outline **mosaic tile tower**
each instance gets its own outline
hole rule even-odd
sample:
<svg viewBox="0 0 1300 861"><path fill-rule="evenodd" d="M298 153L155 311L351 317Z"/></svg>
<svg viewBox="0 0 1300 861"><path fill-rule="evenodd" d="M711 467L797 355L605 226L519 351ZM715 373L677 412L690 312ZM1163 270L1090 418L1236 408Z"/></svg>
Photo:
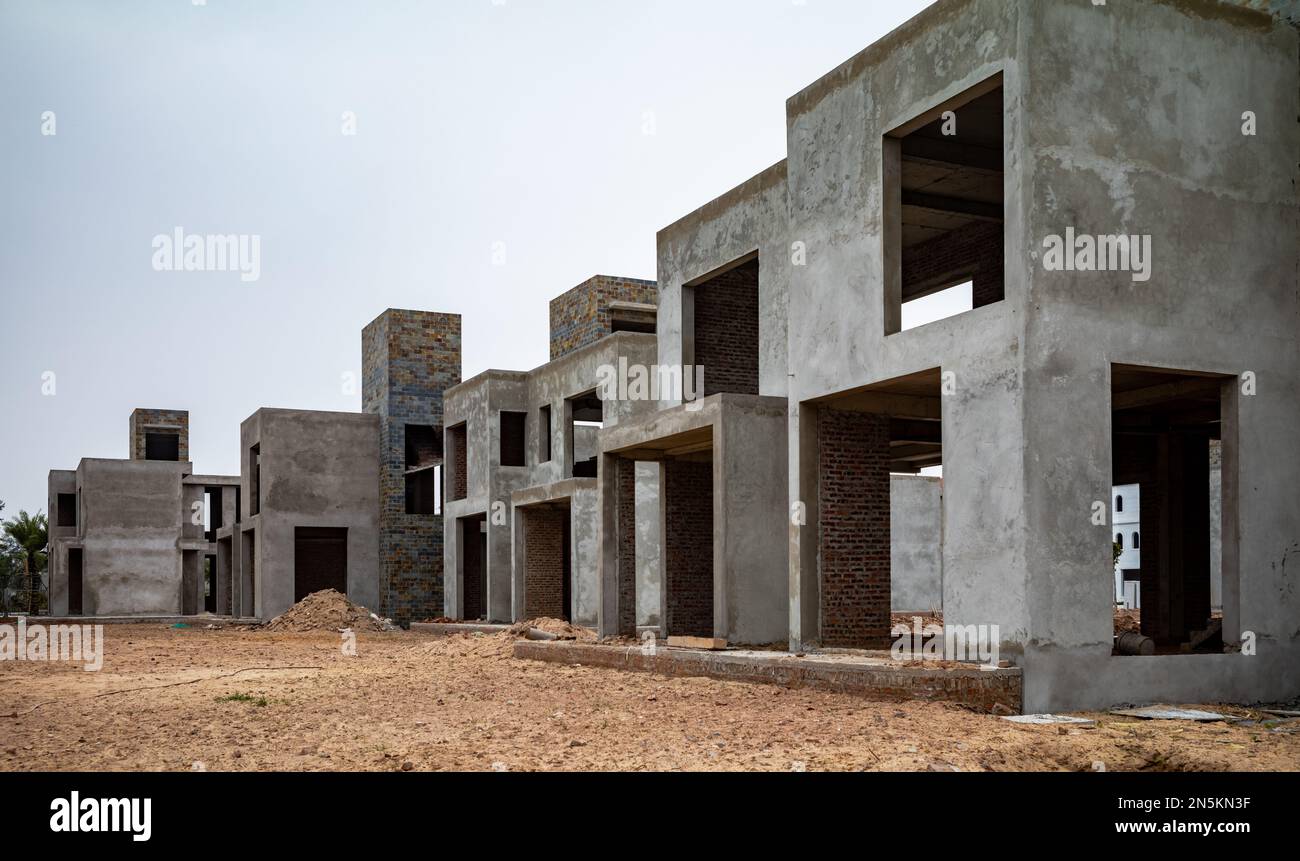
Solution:
<svg viewBox="0 0 1300 861"><path fill-rule="evenodd" d="M148 440L150 435L164 435L177 437L175 457L170 459L184 462L189 460L188 440L189 418L188 411L180 410L136 408L131 414L129 420L130 445L129 460L148 460Z"/></svg>
<svg viewBox="0 0 1300 861"><path fill-rule="evenodd" d="M443 615L443 525L441 506L412 506L412 485L419 471L442 466L443 391L461 382L461 317L455 314L388 309L363 330L363 410L380 416L381 451L380 496L380 613L403 624Z"/></svg>
<svg viewBox="0 0 1300 861"><path fill-rule="evenodd" d="M564 293L550 302L550 359L554 361L574 351L597 341L611 332L610 304L616 302L656 304L658 300L657 282L630 278L598 275Z"/></svg>

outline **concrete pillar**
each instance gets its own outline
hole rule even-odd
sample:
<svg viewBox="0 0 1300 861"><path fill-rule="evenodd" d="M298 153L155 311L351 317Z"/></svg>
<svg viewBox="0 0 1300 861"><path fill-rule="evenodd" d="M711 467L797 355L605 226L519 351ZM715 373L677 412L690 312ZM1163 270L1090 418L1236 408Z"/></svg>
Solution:
<svg viewBox="0 0 1300 861"><path fill-rule="evenodd" d="M817 434L818 408L810 404L793 404L790 408L788 431L790 439L789 460L790 543L788 564L790 605L789 624L789 648L795 652L815 648L820 642L820 582L818 570L819 509L817 487L818 438Z"/></svg>
<svg viewBox="0 0 1300 861"><path fill-rule="evenodd" d="M618 485L618 462L620 458L616 455L602 454L600 458L597 483L597 506L599 513L597 545L599 549L597 578L598 590L597 630L601 637L617 636L621 614L619 580L619 551L617 537Z"/></svg>
<svg viewBox="0 0 1300 861"><path fill-rule="evenodd" d="M636 541L635 552L636 574L636 624L638 628L660 626L662 619L661 611L662 597L660 476L662 466L656 462L636 463Z"/></svg>

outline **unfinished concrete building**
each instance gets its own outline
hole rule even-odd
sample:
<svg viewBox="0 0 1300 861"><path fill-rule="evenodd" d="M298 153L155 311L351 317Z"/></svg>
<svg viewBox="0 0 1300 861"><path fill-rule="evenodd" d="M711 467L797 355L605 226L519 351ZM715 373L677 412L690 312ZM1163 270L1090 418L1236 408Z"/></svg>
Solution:
<svg viewBox="0 0 1300 861"><path fill-rule="evenodd" d="M629 366L651 367L655 360L654 320L654 282L598 276L559 297L551 303L551 361L530 372L488 371L447 391L445 403L446 468L445 537L446 616L457 619L501 622L548 616L595 626L598 617L596 584L598 435L603 427L618 425L633 415L656 409L654 401L602 399L601 376ZM650 475L642 479L643 506L653 504L654 486ZM629 487L635 487L635 477L628 473ZM643 579L654 575L643 568Z"/></svg>
<svg viewBox="0 0 1300 861"><path fill-rule="evenodd" d="M195 475L188 459L188 413L171 410L136 410L130 418L130 461L84 459L76 471L51 471L49 481L51 524L51 609L54 614L116 616L217 614L270 619L312 592L332 587L361 604L405 621L441 613L441 399L443 389L460 379L460 316L389 309L363 331L363 414L263 408L243 422L240 429L240 476Z"/></svg>
<svg viewBox="0 0 1300 861"><path fill-rule="evenodd" d="M620 461L660 463L666 630L752 643L787 639L792 651L889 646L892 608L937 596L951 626L991 626L1002 655L1023 668L1025 709L1044 710L1133 702L1284 698L1300 691L1300 607L1285 573L1298 544L1296 202L1297 33L1268 15L1219 3L943 0L787 101L789 158L659 233L659 362L678 367L705 366L702 403L666 403L663 411L601 431L601 633L629 634L638 599L621 541ZM1114 586L1108 502L1113 485L1142 487L1142 629L1157 645L1153 657L1120 656L1113 637ZM926 588L913 597L895 588L904 540L915 550L927 539L897 528L906 495L896 490L899 475L935 467L944 471ZM911 304L947 290L964 296L965 312L919 326L908 323ZM1222 448L1221 503L1211 504L1210 442ZM1223 618L1211 615L1212 569L1221 580Z"/></svg>
<svg viewBox="0 0 1300 861"><path fill-rule="evenodd" d="M176 410L136 409L129 418L129 460L84 458L75 470L51 470L48 481L50 610L53 615L119 616L174 615L219 612L221 597L216 561L216 529L233 518L238 477L193 475L188 456L188 412Z"/></svg>
<svg viewBox="0 0 1300 861"><path fill-rule="evenodd" d="M1002 653L1023 667L1027 710L1084 707L1123 701L1284 698L1300 690L1300 608L1286 584L1285 563L1297 548L1296 236L1297 32L1263 15L1213 3L1144 2L1101 7L1079 0L1016 3L952 0L937 4L788 101L789 159L660 236L660 360L699 357L699 285L758 256L760 304L758 395L788 398L789 610L790 648L885 646L890 640L890 473L919 464L943 466L942 610L949 625L997 625ZM1111 536L1104 506L1114 483L1143 484L1143 523L1162 524L1142 545L1143 626L1163 653L1133 658L1113 653ZM1209 640L1209 440L1222 440L1222 634ZM968 312L905 330L907 303L960 284L971 294ZM1061 236L1071 241L1069 267L1047 257ZM744 570L753 589L768 589L771 573ZM617 454L630 427L602 435ZM763 369L785 343L789 360Z"/></svg>
<svg viewBox="0 0 1300 861"><path fill-rule="evenodd" d="M373 414L274 409L261 409L241 424L241 493L244 516L238 525L240 548L238 590L240 615L273 618L309 594L332 588L367 607L379 607L379 418Z"/></svg>
<svg viewBox="0 0 1300 861"><path fill-rule="evenodd" d="M551 303L551 362L530 372L490 371L459 384L459 318L390 311L365 330L365 415L263 412L246 424L242 492L233 519L215 527L217 607L263 617L293 603L300 527L352 598L395 614L503 622L551 614L619 636L645 629L752 644L784 643L796 654L889 647L892 611L939 611L951 629L992 631L1000 656L1013 662L1027 712L1163 701L1280 700L1300 694L1300 602L1287 567L1300 550L1300 383L1296 180L1300 151L1300 43L1291 2L1191 0L942 0L787 100L787 158L657 234L658 283L597 277ZM207 554L214 543L181 522L184 503L225 479L188 478L184 440L135 438L131 449L169 459L137 466L159 503L137 519L159 528L147 537L149 608L192 607L200 593L182 553ZM75 472L51 473L52 598L68 607L70 555L89 584L96 515L85 510L101 462L87 461ZM1141 627L1155 654L1121 655L1115 640L1112 488L1136 486L1141 526ZM96 571L92 612L121 609L106 578ZM621 383L631 367L647 367L657 385L649 396ZM613 397L597 397L602 369L614 367L620 384ZM917 310L941 296L957 312L935 320Z"/></svg>

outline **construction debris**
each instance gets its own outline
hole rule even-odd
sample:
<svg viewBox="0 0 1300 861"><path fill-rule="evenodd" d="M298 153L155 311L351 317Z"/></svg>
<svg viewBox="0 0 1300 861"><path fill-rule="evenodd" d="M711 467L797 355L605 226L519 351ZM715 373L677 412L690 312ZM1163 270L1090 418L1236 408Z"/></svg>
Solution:
<svg viewBox="0 0 1300 861"><path fill-rule="evenodd" d="M381 618L366 608L352 602L344 595L333 589L327 589L307 596L284 613L268 622L264 627L268 631L287 632L338 631L351 630L355 632L388 632L400 629L390 620Z"/></svg>
<svg viewBox="0 0 1300 861"><path fill-rule="evenodd" d="M521 637L532 640L596 641L596 633L590 629L573 625L563 620L551 618L539 618L520 622L510 627L507 632L510 637L517 638Z"/></svg>
<svg viewBox="0 0 1300 861"><path fill-rule="evenodd" d="M1097 724L1095 720L1066 715L1044 714L1031 714L1029 715L1021 715L1003 716L1002 720L1020 724L1039 725L1064 725L1080 727L1093 727Z"/></svg>
<svg viewBox="0 0 1300 861"><path fill-rule="evenodd" d="M1217 713L1193 709L1180 709L1167 706L1150 706L1141 708L1112 710L1111 714L1138 718L1145 720L1185 720L1201 722L1212 722L1229 720L1226 716Z"/></svg>
<svg viewBox="0 0 1300 861"><path fill-rule="evenodd" d="M679 636L672 636L667 639L667 646L674 648L695 649L713 651L722 651L727 649L728 643L727 639L717 638Z"/></svg>

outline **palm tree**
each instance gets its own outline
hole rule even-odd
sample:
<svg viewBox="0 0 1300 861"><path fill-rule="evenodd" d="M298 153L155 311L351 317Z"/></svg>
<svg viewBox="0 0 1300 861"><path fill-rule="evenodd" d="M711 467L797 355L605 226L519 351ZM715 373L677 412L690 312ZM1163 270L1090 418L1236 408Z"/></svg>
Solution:
<svg viewBox="0 0 1300 861"><path fill-rule="evenodd" d="M15 546L6 536L0 539L0 618L7 617L9 611L8 604L9 592L17 585L19 578L19 569L16 562Z"/></svg>
<svg viewBox="0 0 1300 861"><path fill-rule="evenodd" d="M48 543L48 523L46 514L39 512L34 517L21 510L16 518L12 518L4 523L4 530L19 547L23 555L25 576L27 587L27 601L29 614L35 612L35 600L38 589L33 578L39 576L41 555Z"/></svg>

